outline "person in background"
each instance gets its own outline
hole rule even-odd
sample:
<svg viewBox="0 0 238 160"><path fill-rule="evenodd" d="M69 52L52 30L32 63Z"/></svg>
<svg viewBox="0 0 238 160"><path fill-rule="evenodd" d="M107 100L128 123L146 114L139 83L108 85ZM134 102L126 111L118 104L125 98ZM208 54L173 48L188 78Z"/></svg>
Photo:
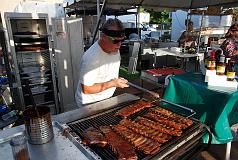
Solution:
<svg viewBox="0 0 238 160"><path fill-rule="evenodd" d="M223 51L223 54L227 57L229 57L236 62L237 65L238 63L238 24L233 24L229 29L225 37L226 37L226 40L222 43L220 47Z"/></svg>
<svg viewBox="0 0 238 160"><path fill-rule="evenodd" d="M78 84L75 96L77 104L80 107L86 104L92 103L106 99L113 95L116 88L117 87L121 88L128 87L128 82L125 78L118 77L119 73L120 61L120 55L119 51L121 44L125 37L125 33L123 25L121 21L117 19L112 19L110 18L102 25L100 39L93 44L84 54L82 57L80 67L80 75Z"/></svg>
<svg viewBox="0 0 238 160"><path fill-rule="evenodd" d="M187 30L182 33L178 40L179 46L180 47L190 47L188 48L194 47L198 44L196 44L197 34L194 32L193 27L193 22L189 20L187 23L187 19L185 22L185 25L188 25Z"/></svg>
<svg viewBox="0 0 238 160"><path fill-rule="evenodd" d="M229 38L233 36L232 35L231 27L230 27L225 35L225 38Z"/></svg>

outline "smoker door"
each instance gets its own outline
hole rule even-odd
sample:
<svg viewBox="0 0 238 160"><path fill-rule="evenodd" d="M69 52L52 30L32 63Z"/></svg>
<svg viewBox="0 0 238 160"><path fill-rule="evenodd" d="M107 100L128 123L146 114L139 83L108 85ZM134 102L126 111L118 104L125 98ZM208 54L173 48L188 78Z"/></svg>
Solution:
<svg viewBox="0 0 238 160"><path fill-rule="evenodd" d="M37 106L45 105L50 107L52 114L56 114L59 110L57 91L56 85L55 72L55 67L53 62L53 58L51 50L52 47L50 42L49 31L48 26L49 26L47 14L39 14L35 15L30 13L10 13L6 12L4 16L5 18L8 35L9 44L10 44L11 63L13 71L15 77L15 81L14 85L18 92L18 96L20 100L17 105L21 106L24 110L26 105L30 105L33 103L29 99L29 94L26 88L26 83L29 83L30 88L33 94L34 100Z"/></svg>

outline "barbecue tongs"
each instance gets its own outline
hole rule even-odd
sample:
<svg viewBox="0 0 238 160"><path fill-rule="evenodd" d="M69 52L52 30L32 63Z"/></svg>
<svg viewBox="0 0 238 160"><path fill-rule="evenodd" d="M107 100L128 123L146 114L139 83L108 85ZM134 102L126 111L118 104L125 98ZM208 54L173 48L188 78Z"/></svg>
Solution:
<svg viewBox="0 0 238 160"><path fill-rule="evenodd" d="M128 85L132 87L136 88L144 92L148 93L152 95L156 98L158 98L160 102L164 102L172 105L183 109L188 111L192 113L188 116L186 117L191 117L197 113L194 111L194 110L181 105L170 102L161 98L159 94L149 90L141 87L137 85L130 82L128 82Z"/></svg>

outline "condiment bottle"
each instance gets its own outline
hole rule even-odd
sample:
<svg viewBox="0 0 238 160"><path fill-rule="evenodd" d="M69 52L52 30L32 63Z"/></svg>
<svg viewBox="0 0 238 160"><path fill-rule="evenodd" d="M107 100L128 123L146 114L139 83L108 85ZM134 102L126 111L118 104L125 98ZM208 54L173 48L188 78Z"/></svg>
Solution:
<svg viewBox="0 0 238 160"><path fill-rule="evenodd" d="M207 47L204 60L205 68L207 68L209 59L210 57L210 52L213 50L209 47Z"/></svg>
<svg viewBox="0 0 238 160"><path fill-rule="evenodd" d="M210 70L215 70L216 68L215 69L216 65L215 52L216 51L211 51L210 54L210 59L209 57L208 62L207 69Z"/></svg>
<svg viewBox="0 0 238 160"><path fill-rule="evenodd" d="M226 57L226 65L225 74L226 76L228 66L229 64L230 58L228 57Z"/></svg>
<svg viewBox="0 0 238 160"><path fill-rule="evenodd" d="M221 53L219 60L218 64L217 62L216 73L218 75L224 75L225 73L226 66L225 61L225 56L222 54Z"/></svg>
<svg viewBox="0 0 238 160"><path fill-rule="evenodd" d="M235 62L231 60L230 59L227 69L227 74L226 72L227 77L227 81L233 81L235 78L236 71L235 70L234 64Z"/></svg>
<svg viewBox="0 0 238 160"><path fill-rule="evenodd" d="M12 152L13 154L14 160L30 160L28 152L27 141L26 137L23 135L19 135L11 139L10 144L12 148Z"/></svg>
<svg viewBox="0 0 238 160"><path fill-rule="evenodd" d="M215 55L216 63L217 65L220 61L220 56L223 55L223 50L220 48L219 48L215 51Z"/></svg>

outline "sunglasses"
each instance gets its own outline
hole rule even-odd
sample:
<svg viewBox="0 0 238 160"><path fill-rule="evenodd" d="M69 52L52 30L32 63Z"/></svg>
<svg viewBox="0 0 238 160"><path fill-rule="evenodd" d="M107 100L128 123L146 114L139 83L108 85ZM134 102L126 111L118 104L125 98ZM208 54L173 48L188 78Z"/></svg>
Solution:
<svg viewBox="0 0 238 160"><path fill-rule="evenodd" d="M117 43L122 42L126 39L123 37L123 39L117 39L113 37L109 36L108 36L112 41L113 44L119 44Z"/></svg>

